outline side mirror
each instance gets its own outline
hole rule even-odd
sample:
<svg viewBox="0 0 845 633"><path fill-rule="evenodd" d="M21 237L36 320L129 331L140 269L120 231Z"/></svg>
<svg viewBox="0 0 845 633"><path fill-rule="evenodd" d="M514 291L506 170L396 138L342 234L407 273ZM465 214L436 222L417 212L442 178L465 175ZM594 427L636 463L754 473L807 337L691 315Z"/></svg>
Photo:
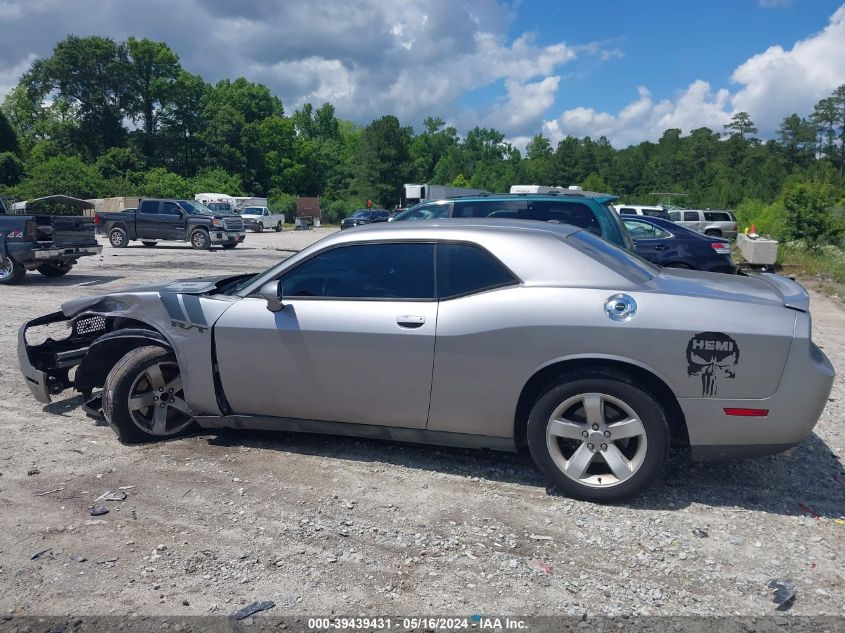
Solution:
<svg viewBox="0 0 845 633"><path fill-rule="evenodd" d="M267 309L273 312L278 312L284 309L282 284L281 280L267 282L260 290L260 295L267 301Z"/></svg>

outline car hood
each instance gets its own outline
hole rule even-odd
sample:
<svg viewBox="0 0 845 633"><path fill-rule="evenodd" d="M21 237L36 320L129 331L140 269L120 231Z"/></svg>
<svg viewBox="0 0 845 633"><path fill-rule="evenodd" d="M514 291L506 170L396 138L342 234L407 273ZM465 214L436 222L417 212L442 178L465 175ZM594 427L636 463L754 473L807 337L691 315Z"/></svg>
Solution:
<svg viewBox="0 0 845 633"><path fill-rule="evenodd" d="M169 292L181 294L198 295L208 294L217 290L223 282L231 281L241 277L250 276L250 273L245 275L229 275L214 277L207 277L138 286L111 293L78 298L62 303L61 309L65 316L70 317L95 307L108 311L112 309L108 306L122 305L131 302L135 295L152 293Z"/></svg>
<svg viewBox="0 0 845 633"><path fill-rule="evenodd" d="M654 279L661 290L668 293L739 301L780 305L790 308L805 311L809 310L809 294L801 285L785 277L769 273L746 275L732 275L690 270L664 268L661 274Z"/></svg>

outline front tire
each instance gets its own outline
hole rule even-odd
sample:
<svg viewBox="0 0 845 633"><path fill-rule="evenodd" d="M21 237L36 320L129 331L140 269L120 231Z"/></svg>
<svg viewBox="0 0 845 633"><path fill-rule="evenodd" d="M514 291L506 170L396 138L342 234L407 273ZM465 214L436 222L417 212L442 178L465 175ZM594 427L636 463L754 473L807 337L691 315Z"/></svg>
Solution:
<svg viewBox="0 0 845 633"><path fill-rule="evenodd" d="M636 385L628 376L609 370L598 369L566 373L548 387L536 402L530 414L527 429L527 437L531 455L537 467L559 488L569 496L589 501L612 502L635 496L649 486L660 474L668 455L670 437L665 413L653 394Z"/></svg>
<svg viewBox="0 0 845 633"><path fill-rule="evenodd" d="M260 233L261 233L265 230L264 229L263 223L260 222L255 225L255 232Z"/></svg>
<svg viewBox="0 0 845 633"><path fill-rule="evenodd" d="M49 262L43 264L36 269L42 275L49 278L54 278L61 277L68 273L73 267L75 263L69 262Z"/></svg>
<svg viewBox="0 0 845 633"><path fill-rule="evenodd" d="M193 248L199 250L206 250L210 249L211 243L210 237L208 233L201 229L197 229L190 235L190 242Z"/></svg>
<svg viewBox="0 0 845 633"><path fill-rule="evenodd" d="M145 346L130 351L112 368L107 377L103 388L102 405L104 416L123 443L144 443L177 436L193 425L193 414L185 401L180 371L175 356L170 350L156 346Z"/></svg>
<svg viewBox="0 0 845 633"><path fill-rule="evenodd" d="M129 241L128 236L125 230L119 227L114 227L109 232L109 241L112 247L117 248L123 248L127 246Z"/></svg>
<svg viewBox="0 0 845 633"><path fill-rule="evenodd" d="M14 285L20 282L25 276L26 270L23 266L7 254L4 258L0 259L0 285Z"/></svg>

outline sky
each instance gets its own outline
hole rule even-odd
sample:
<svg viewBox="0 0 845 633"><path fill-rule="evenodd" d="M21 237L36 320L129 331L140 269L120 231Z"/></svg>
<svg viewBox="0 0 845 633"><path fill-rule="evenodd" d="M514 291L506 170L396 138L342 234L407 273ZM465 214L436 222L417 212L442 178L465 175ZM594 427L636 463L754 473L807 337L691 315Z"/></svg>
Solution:
<svg viewBox="0 0 845 633"><path fill-rule="evenodd" d="M719 131L735 112L748 111L764 137L771 138L785 115L810 113L814 104L845 82L845 9L842 0L638 0L529 0L506 2L491 0L144 0L0 0L0 100L37 57L48 56L55 44L69 34L109 36L119 41L131 35L165 41L179 55L184 68L210 81L241 76L268 85L290 113L304 102L334 104L338 116L364 124L387 113L419 129L425 116L439 116L463 133L477 125L495 127L520 148L539 131L556 141L567 135L606 137L617 147L659 138L665 128L678 127L686 133L703 125Z"/></svg>

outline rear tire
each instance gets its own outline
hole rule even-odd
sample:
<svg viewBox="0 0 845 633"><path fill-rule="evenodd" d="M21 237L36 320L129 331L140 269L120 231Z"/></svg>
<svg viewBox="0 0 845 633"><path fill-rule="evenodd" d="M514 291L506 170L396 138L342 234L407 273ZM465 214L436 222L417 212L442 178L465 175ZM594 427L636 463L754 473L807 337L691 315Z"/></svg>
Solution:
<svg viewBox="0 0 845 633"><path fill-rule="evenodd" d="M42 275L49 278L54 278L61 277L68 273L73 267L75 263L69 262L49 262L43 264L36 269Z"/></svg>
<svg viewBox="0 0 845 633"><path fill-rule="evenodd" d="M129 241L128 236L125 230L119 227L114 227L109 232L109 241L112 247L117 248L123 248L127 246Z"/></svg>
<svg viewBox="0 0 845 633"><path fill-rule="evenodd" d="M275 229L276 232L280 232L283 230L283 226L281 221L279 221L276 226Z"/></svg>
<svg viewBox="0 0 845 633"><path fill-rule="evenodd" d="M4 258L0 259L0 285L14 285L20 282L25 277L26 269L8 254Z"/></svg>
<svg viewBox="0 0 845 633"><path fill-rule="evenodd" d="M185 402L180 373L175 356L170 350L156 346L144 346L130 351L112 368L107 377L102 391L102 406L104 417L123 443L144 443L177 436L185 432L194 425L193 416Z"/></svg>
<svg viewBox="0 0 845 633"><path fill-rule="evenodd" d="M614 502L636 495L645 489L659 476L668 455L670 437L665 413L654 395L637 385L627 375L606 369L566 372L552 383L538 399L531 411L527 427L527 437L531 455L537 467L556 486L569 496L589 501Z"/></svg>
<svg viewBox="0 0 845 633"><path fill-rule="evenodd" d="M142 241L143 246L145 247L152 248L157 246L157 242L155 241Z"/></svg>
<svg viewBox="0 0 845 633"><path fill-rule="evenodd" d="M201 229L197 229L190 235L190 242L193 248L199 250L206 250L210 249L211 243L210 237L208 233Z"/></svg>
<svg viewBox="0 0 845 633"><path fill-rule="evenodd" d="M705 231L705 235L713 237L722 237L723 235L722 231L717 229L711 229Z"/></svg>

